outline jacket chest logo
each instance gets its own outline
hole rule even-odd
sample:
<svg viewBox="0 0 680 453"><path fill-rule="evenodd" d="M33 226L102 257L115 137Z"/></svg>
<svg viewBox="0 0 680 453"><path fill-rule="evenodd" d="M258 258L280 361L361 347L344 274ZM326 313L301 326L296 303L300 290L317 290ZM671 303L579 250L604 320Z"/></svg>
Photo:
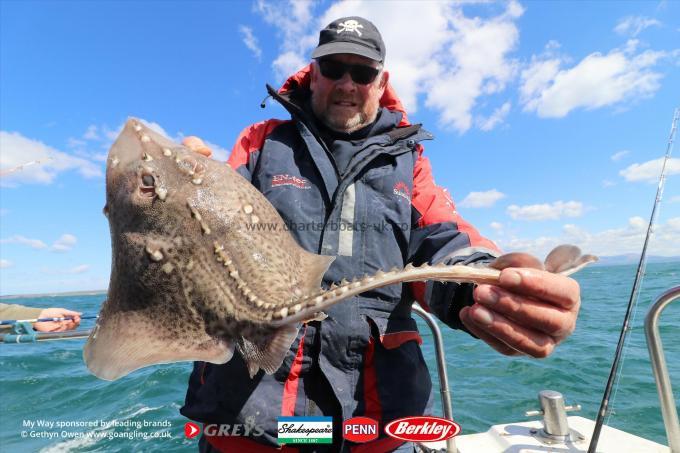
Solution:
<svg viewBox="0 0 680 453"><path fill-rule="evenodd" d="M409 188L404 181L399 181L394 185L393 189L393 193L396 195L401 197L410 202L411 200L411 192Z"/></svg>
<svg viewBox="0 0 680 453"><path fill-rule="evenodd" d="M300 189L310 189L311 187L309 181L304 178L293 176L286 174L273 175L271 184L272 188L279 186L291 186Z"/></svg>

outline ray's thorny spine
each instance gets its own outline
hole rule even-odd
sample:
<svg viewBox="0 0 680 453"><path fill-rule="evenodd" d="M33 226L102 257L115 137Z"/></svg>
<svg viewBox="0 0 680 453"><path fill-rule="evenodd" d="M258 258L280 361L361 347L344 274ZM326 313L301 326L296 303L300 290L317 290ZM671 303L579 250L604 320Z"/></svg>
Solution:
<svg viewBox="0 0 680 453"><path fill-rule="evenodd" d="M608 411L610 395L616 378L618 374L624 344L629 328L630 318L633 311L633 307L637 298L640 283L645 269L647 248L657 214L657 210L662 197L665 180L665 176L666 166L671 156L678 119L680 118L680 108L676 108L674 112L673 119L665 156L658 184L656 195L641 254L637 269L636 275L627 308L619 338L614 358L606 385L588 450L588 453L595 453L605 416Z"/></svg>

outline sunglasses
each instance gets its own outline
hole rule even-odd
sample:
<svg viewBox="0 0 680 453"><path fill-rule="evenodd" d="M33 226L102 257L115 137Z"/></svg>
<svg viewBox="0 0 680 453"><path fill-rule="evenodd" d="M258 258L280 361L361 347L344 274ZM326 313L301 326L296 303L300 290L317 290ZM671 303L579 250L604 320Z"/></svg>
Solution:
<svg viewBox="0 0 680 453"><path fill-rule="evenodd" d="M342 78L346 72L349 72L351 77L352 81L358 84L365 85L372 83L380 72L380 69L369 66L358 64L347 64L331 59L319 59L318 62L321 74L326 78L332 80L338 80Z"/></svg>

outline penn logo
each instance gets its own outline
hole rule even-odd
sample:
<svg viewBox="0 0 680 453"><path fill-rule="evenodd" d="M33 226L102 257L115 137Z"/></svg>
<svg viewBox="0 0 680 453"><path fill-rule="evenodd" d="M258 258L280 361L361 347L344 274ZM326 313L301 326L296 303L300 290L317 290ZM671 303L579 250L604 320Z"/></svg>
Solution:
<svg viewBox="0 0 680 453"><path fill-rule="evenodd" d="M392 437L400 440L416 442L430 442L446 440L455 436L460 433L461 427L454 421L439 417L425 416L413 416L395 420L386 425L385 430L386 434Z"/></svg>
<svg viewBox="0 0 680 453"><path fill-rule="evenodd" d="M343 437L347 440L358 443L362 443L369 442L376 439L378 436L378 423L376 420L366 417L354 417L343 422Z"/></svg>

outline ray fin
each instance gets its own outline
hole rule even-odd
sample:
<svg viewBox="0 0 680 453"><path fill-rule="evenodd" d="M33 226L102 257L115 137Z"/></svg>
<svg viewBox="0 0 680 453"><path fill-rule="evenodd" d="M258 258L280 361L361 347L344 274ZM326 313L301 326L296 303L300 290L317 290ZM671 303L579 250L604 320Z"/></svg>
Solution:
<svg viewBox="0 0 680 453"><path fill-rule="evenodd" d="M561 245L554 248L547 256L544 261L546 270L550 272L557 273L562 272L573 267L574 265L581 256L581 251L578 247L571 245Z"/></svg>
<svg viewBox="0 0 680 453"><path fill-rule="evenodd" d="M241 338L237 345L237 347L247 365L250 377L253 378L261 368L267 374L272 374L279 369L291 346L297 337L300 325L296 323L284 325L280 327L271 335L258 344L245 338Z"/></svg>
<svg viewBox="0 0 680 453"><path fill-rule="evenodd" d="M83 357L86 365L92 374L103 380L115 380L137 369L150 365L183 361L205 361L218 364L227 362L232 358L234 347L233 343L211 337L204 333L203 329L191 331L189 335L180 335L176 333L160 330L158 324L150 317L138 312L118 312L101 317L89 337L83 351Z"/></svg>
<svg viewBox="0 0 680 453"><path fill-rule="evenodd" d="M317 293L320 290L323 277L332 263L335 259L336 256L320 255L301 250L301 254L300 259L301 263L301 267L304 271L301 274L300 288L305 296L306 295Z"/></svg>

